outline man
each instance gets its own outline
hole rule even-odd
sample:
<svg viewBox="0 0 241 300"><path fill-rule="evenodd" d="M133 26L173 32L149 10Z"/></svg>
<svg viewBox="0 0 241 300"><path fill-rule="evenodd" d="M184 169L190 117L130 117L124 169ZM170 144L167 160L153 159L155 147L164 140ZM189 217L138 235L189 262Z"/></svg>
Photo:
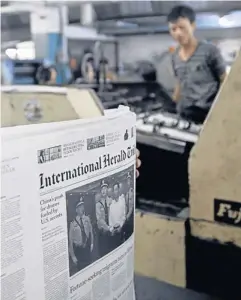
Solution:
<svg viewBox="0 0 241 300"><path fill-rule="evenodd" d="M195 27L195 13L191 8L184 6L177 6L172 10L168 16L168 19L170 34L179 45L174 53L172 62L173 64L174 73L177 79L177 85L173 95L173 99L177 104L177 111L182 118L197 123L203 123L207 115L218 92L219 88L226 76L226 67L223 59L217 47L210 43L203 41L198 41L194 35Z"/></svg>
<svg viewBox="0 0 241 300"><path fill-rule="evenodd" d="M96 204L101 201L101 197L102 199L101 194L102 193L96 193L95 196L95 202Z"/></svg>
<svg viewBox="0 0 241 300"><path fill-rule="evenodd" d="M109 196L107 194L108 188L108 184L103 180L101 183L101 199L96 204L96 213L97 225L99 232L99 247L100 255L101 257L105 255L109 252L109 236L111 235L112 229L109 225L109 208L111 203L111 199L107 197Z"/></svg>
<svg viewBox="0 0 241 300"><path fill-rule="evenodd" d="M126 199L126 221L124 227L124 231L125 239L128 239L131 235L133 233L134 221L134 200L135 202L134 195L134 190L132 186L131 177L130 173L128 171L127 178L127 191L125 199Z"/></svg>
<svg viewBox="0 0 241 300"><path fill-rule="evenodd" d="M107 198L109 202L111 202L113 197L113 188L111 187L109 187L107 191Z"/></svg>
<svg viewBox="0 0 241 300"><path fill-rule="evenodd" d="M122 241L122 228L125 222L126 216L126 206L124 194L120 195L120 190L119 183L115 183L113 187L113 200L110 206L109 215L109 225L113 228L112 249L114 249L120 245Z"/></svg>
<svg viewBox="0 0 241 300"><path fill-rule="evenodd" d="M57 73L56 67L54 66L52 62L46 59L42 62L44 63L38 67L36 71L35 80L36 83L41 85L46 84L50 85L56 83Z"/></svg>
<svg viewBox="0 0 241 300"><path fill-rule="evenodd" d="M91 263L91 253L93 250L93 234L92 225L89 217L85 215L83 198L81 197L79 201L76 206L76 215L73 221L71 222L69 232L69 250L71 258L73 262L77 267L79 271L83 269Z"/></svg>
<svg viewBox="0 0 241 300"><path fill-rule="evenodd" d="M119 194L121 197L125 197L125 191L126 191L125 187L123 183L119 183Z"/></svg>

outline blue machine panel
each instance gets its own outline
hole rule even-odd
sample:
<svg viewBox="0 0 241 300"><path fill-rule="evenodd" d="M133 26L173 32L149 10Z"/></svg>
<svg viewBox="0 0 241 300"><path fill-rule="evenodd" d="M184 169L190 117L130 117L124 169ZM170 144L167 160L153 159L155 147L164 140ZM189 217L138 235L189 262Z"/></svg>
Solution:
<svg viewBox="0 0 241 300"><path fill-rule="evenodd" d="M15 60L7 59L2 61L2 74L3 80L5 84L18 85L25 85L37 84L36 78L36 74L38 67L44 63L40 60Z"/></svg>

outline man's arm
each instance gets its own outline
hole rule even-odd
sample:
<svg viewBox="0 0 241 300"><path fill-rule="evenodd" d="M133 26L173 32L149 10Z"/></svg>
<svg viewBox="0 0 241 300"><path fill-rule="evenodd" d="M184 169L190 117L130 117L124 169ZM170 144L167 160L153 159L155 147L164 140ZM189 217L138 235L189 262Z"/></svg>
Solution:
<svg viewBox="0 0 241 300"><path fill-rule="evenodd" d="M134 193L133 193L130 199L129 206L129 211L128 218L131 216L134 210Z"/></svg>
<svg viewBox="0 0 241 300"><path fill-rule="evenodd" d="M77 261L74 251L73 246L73 232L74 228L73 227L73 223L70 223L69 236L69 253L73 262L74 262L76 265Z"/></svg>
<svg viewBox="0 0 241 300"><path fill-rule="evenodd" d="M112 227L117 224L113 223L116 221L114 220L113 219L113 210L112 212L113 207L114 206L110 205L109 210L109 226Z"/></svg>
<svg viewBox="0 0 241 300"><path fill-rule="evenodd" d="M94 240L93 229L91 221L89 217L88 216L88 220L90 228L90 233L91 247L91 251L93 248Z"/></svg>
<svg viewBox="0 0 241 300"><path fill-rule="evenodd" d="M130 200L129 195L129 191L126 195L125 199L126 203L126 211L129 213L126 213L126 219L130 219L129 218L131 214L131 212L129 208L130 204L129 203Z"/></svg>
<svg viewBox="0 0 241 300"><path fill-rule="evenodd" d="M222 84L225 79L227 75L227 74L226 70L225 73L223 73L220 77L220 81Z"/></svg>
<svg viewBox="0 0 241 300"><path fill-rule="evenodd" d="M97 225L99 229L103 229L105 231L109 231L109 227L106 223L103 215L102 210L101 204L97 203L96 206L96 211Z"/></svg>
<svg viewBox="0 0 241 300"><path fill-rule="evenodd" d="M181 88L179 83L177 80L177 83L176 83L172 97L173 101L176 103L178 102L180 98L180 94ZM178 79L177 74L175 66L175 54L176 53L172 54L172 57L171 62L173 74L176 80Z"/></svg>
<svg viewBox="0 0 241 300"><path fill-rule="evenodd" d="M180 85L181 84L177 83L174 90L172 97L173 101L176 103L179 101L180 97L180 92L181 90Z"/></svg>
<svg viewBox="0 0 241 300"><path fill-rule="evenodd" d="M133 200L133 196L130 197L130 191L129 191L126 197L126 201L128 199L126 207L127 207L128 211L126 218L127 219L129 219L132 214L134 206Z"/></svg>
<svg viewBox="0 0 241 300"><path fill-rule="evenodd" d="M208 58L210 66L216 78L219 78L221 85L225 79L227 75L226 66L226 64L223 58L219 49L214 45L212 45L212 47L210 50L209 56Z"/></svg>
<svg viewBox="0 0 241 300"><path fill-rule="evenodd" d="M123 226L126 220L126 204L125 197L126 196L122 195L120 200L118 201L121 201L122 205L122 214L120 222L120 227L124 227Z"/></svg>

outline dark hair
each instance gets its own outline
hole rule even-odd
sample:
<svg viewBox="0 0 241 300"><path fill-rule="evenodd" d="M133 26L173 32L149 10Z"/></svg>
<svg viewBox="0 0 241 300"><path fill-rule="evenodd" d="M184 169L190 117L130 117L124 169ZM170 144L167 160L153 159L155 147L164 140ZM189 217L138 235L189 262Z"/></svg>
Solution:
<svg viewBox="0 0 241 300"><path fill-rule="evenodd" d="M195 22L196 16L195 12L194 11L191 7L185 6L181 6L181 5L173 8L170 13L169 13L167 18L168 22L174 23L180 18L185 18L189 20L191 24L192 23Z"/></svg>
<svg viewBox="0 0 241 300"><path fill-rule="evenodd" d="M116 185L117 186L119 190L120 185L119 182L115 182L113 185L113 189Z"/></svg>
<svg viewBox="0 0 241 300"><path fill-rule="evenodd" d="M109 63L107 58L101 58L100 60L100 64L105 64L105 65Z"/></svg>
<svg viewBox="0 0 241 300"><path fill-rule="evenodd" d="M92 50L89 48L85 48L83 52L83 54L89 54L87 53L93 54Z"/></svg>

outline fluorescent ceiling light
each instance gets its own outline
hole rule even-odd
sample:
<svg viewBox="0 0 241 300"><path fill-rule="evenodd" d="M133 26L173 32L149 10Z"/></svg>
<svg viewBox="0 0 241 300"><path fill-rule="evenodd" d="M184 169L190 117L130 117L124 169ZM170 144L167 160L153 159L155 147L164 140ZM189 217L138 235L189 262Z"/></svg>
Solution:
<svg viewBox="0 0 241 300"><path fill-rule="evenodd" d="M18 49L10 48L6 50L5 53L10 59L28 60L35 59L35 52L34 48L28 48Z"/></svg>
<svg viewBox="0 0 241 300"><path fill-rule="evenodd" d="M219 25L223 27L231 27L235 25L235 20L233 20L228 16L222 16L224 17L220 17L219 20Z"/></svg>

